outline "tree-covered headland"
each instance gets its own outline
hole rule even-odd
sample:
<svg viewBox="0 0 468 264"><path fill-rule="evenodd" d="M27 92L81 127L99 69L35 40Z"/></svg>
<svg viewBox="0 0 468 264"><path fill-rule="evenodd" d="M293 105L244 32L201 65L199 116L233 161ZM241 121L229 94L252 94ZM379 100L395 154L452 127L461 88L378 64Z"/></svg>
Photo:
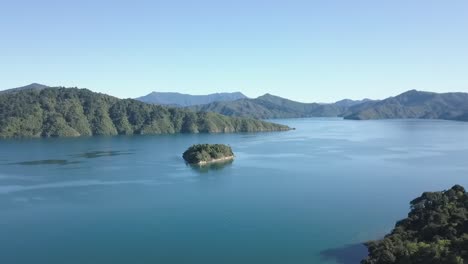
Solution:
<svg viewBox="0 0 468 264"><path fill-rule="evenodd" d="M25 137L64 137L102 135L159 134L168 133L216 133L239 132L276 131L289 130L287 126L262 121L248 118L235 118L213 113L204 113L143 103L132 99L120 99L103 94L93 92L87 89L67 88L47 88L39 90L32 89L0 94L0 138Z"/></svg>
<svg viewBox="0 0 468 264"><path fill-rule="evenodd" d="M425 192L419 197L411 201L411 210L407 218L398 222L393 230L390 234L386 235L384 239L367 243L369 254L368 258L362 261L362 264L468 264L468 194L462 186L456 185L450 189L440 192Z"/></svg>

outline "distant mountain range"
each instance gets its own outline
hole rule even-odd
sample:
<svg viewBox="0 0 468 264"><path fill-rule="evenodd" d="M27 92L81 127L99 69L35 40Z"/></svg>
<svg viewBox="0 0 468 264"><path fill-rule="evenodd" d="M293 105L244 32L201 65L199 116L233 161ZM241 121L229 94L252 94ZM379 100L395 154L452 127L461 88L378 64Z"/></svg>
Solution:
<svg viewBox="0 0 468 264"><path fill-rule="evenodd" d="M205 95L194 95L184 94L172 92L153 92L147 95L135 99L147 103L163 105L182 107L197 105L208 104L214 102L231 101L248 98L240 92L226 93L217 93Z"/></svg>
<svg viewBox="0 0 468 264"><path fill-rule="evenodd" d="M376 101L378 100L373 100L369 99L365 98L367 99L357 100L345 99L335 102L334 104L341 107L350 107L364 103L369 102Z"/></svg>
<svg viewBox="0 0 468 264"><path fill-rule="evenodd" d="M58 87L54 88L45 88L36 84L6 91L0 94L0 138L25 137L66 137L99 135L185 133L213 133L273 131L289 130L289 127L253 119L236 117L229 117L214 113L195 112L185 109L148 104L131 99L122 99L84 89Z"/></svg>
<svg viewBox="0 0 468 264"><path fill-rule="evenodd" d="M357 101L346 99L332 103L327 104L311 103L302 103L267 94L254 99L244 99L228 102L215 102L208 104L189 107L189 109L197 111L214 112L229 116L249 117L265 119L282 118L323 117L343 117L346 119L363 120L370 119L405 119L409 118L418 119L442 119L451 120L468 121L468 93L435 93L412 90L399 95L382 100L374 100L366 99Z"/></svg>
<svg viewBox="0 0 468 264"><path fill-rule="evenodd" d="M44 85L36 83L33 83L28 85L16 88L9 89L0 91L0 94L9 93L13 93L28 90L41 90L47 88L49 88L49 86Z"/></svg>
<svg viewBox="0 0 468 264"><path fill-rule="evenodd" d="M269 94L264 95L254 99L244 99L228 102L215 102L208 104L189 107L189 109L197 111L214 112L230 116L239 116L266 119L279 118L323 117L335 117L343 115L348 110L350 106L358 105L367 102L372 102L368 99L356 101L348 99L342 100L335 103L328 104L318 103L302 103L290 100Z"/></svg>

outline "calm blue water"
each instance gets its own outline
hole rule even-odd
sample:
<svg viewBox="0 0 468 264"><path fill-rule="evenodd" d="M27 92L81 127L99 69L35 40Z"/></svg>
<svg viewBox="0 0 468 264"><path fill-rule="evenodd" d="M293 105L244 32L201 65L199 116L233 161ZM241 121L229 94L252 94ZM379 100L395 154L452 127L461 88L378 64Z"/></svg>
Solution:
<svg viewBox="0 0 468 264"><path fill-rule="evenodd" d="M275 121L298 128L294 131L252 134L184 135L15 140L0 140L0 263L45 263L49 264L80 263L353 263L354 254L363 254L359 246L347 247L371 239L379 238L393 227L395 221L404 217L408 211L408 202L425 191L446 189L457 183L468 187L468 122L399 120L391 121L346 121L339 119L291 119ZM221 168L199 170L185 165L180 154L193 143L223 143L231 145L236 155L234 162Z"/></svg>

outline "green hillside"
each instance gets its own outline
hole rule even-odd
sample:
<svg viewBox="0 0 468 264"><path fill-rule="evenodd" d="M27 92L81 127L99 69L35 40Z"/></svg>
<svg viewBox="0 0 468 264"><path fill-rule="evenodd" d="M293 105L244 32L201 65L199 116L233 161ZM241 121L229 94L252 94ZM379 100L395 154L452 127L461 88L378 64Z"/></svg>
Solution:
<svg viewBox="0 0 468 264"><path fill-rule="evenodd" d="M59 137L99 135L183 133L208 133L274 131L289 130L287 126L280 125L247 118L232 118L213 113L197 113L192 111L147 104L131 99L121 99L83 89L71 88L48 88L44 89L29 89L11 93L4 93L0 95L0 137L4 138L15 137Z"/></svg>
<svg viewBox="0 0 468 264"><path fill-rule="evenodd" d="M468 93L435 93L412 90L396 96L388 98L384 100L375 102L370 102L350 107L344 115L344 119L354 119L358 120L373 119L401 119L410 118L433 119L440 119L453 120L468 121Z"/></svg>
<svg viewBox="0 0 468 264"><path fill-rule="evenodd" d="M436 93L411 90L394 97L390 97L383 100L371 100L367 99L356 101L346 99L333 103L328 104L310 103L302 103L267 94L254 99L243 99L227 102L218 102L190 107L189 109L208 112L214 112L229 116L237 116L267 119L274 118L326 117L343 117L346 119L363 120L370 119L406 119L410 118L419 119L442 119L451 120L468 121L468 93Z"/></svg>

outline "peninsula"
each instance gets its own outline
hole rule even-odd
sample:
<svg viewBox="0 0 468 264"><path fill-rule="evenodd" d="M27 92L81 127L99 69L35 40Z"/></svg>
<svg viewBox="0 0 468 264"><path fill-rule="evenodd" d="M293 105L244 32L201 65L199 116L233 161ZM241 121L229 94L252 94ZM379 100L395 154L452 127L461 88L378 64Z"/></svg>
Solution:
<svg viewBox="0 0 468 264"><path fill-rule="evenodd" d="M102 136L144 134L202 133L264 132L269 131L285 131L291 129L286 126L250 118L230 117L214 113L196 112L177 108L148 104L131 99L121 99L85 89L54 87L45 88L36 84L11 90L0 94L0 138L51 137Z"/></svg>
<svg viewBox="0 0 468 264"><path fill-rule="evenodd" d="M198 144L190 147L183 153L183 157L186 162L190 164L201 165L205 165L210 163L228 161L234 159L234 155L232 150L230 146L222 144Z"/></svg>

